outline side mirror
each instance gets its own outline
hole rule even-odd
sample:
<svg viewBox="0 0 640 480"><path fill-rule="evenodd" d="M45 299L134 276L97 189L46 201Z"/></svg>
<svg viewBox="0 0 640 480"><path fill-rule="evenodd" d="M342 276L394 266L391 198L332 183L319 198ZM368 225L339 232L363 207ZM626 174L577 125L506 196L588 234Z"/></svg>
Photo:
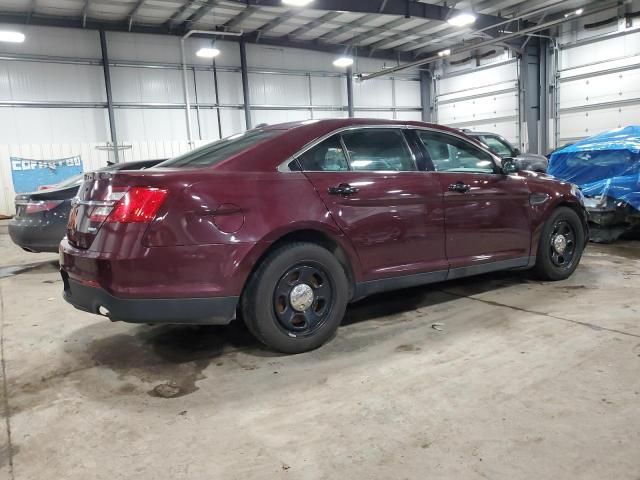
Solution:
<svg viewBox="0 0 640 480"><path fill-rule="evenodd" d="M513 158L503 158L502 161L502 172L506 175L510 175L518 172L519 170L518 166L516 162Z"/></svg>
<svg viewBox="0 0 640 480"><path fill-rule="evenodd" d="M514 151L514 155L516 156L520 156L521 154L521 150L519 148L515 148Z"/></svg>

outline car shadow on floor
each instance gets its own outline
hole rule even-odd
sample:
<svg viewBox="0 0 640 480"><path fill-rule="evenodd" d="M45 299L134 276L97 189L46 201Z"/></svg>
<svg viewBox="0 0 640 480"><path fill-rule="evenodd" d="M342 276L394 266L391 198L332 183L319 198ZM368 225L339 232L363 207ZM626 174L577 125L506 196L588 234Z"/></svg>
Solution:
<svg viewBox="0 0 640 480"><path fill-rule="evenodd" d="M97 365L106 366L120 372L135 369L152 369L160 365L177 365L193 362L214 362L239 353L254 357L280 357L284 355L269 350L252 337L240 319L227 326L182 326L178 325L146 326L132 326L128 332L114 335L105 335L112 325L107 322L96 322L74 333L74 337L83 339L86 346L86 352ZM486 291L499 289L527 282L526 277L519 273L505 272L445 283L424 286L390 292L369 297L349 306L342 326L352 326L373 320L396 321L397 316L420 309L434 308L441 304L458 300L460 296L477 294ZM341 336L341 328L336 335Z"/></svg>
<svg viewBox="0 0 640 480"><path fill-rule="evenodd" d="M156 326L115 324L87 316L87 320L96 320L59 340L65 359L60 365L42 376L42 371L34 372L37 381L26 376L11 386L32 397L24 406L40 404L38 393L48 389L62 378L91 369L107 369L115 374L115 381L105 383L104 378L114 378L105 374L82 376L83 380L73 384L92 397L109 396L105 389L115 394L163 396L157 392L168 392L169 399L186 395L199 390L198 382L206 377L214 377L217 384L228 381L226 375L262 369L273 370L292 365L308 364L310 368L321 363L348 358L355 360L347 354L368 351L373 346L406 336L407 331L424 328L437 335L441 334L431 329L429 317L437 312L440 317L448 310L455 312L456 303L461 297L512 286L527 282L527 277L520 272L508 272L486 275L468 279L401 290L373 296L351 305L335 338L322 348L305 354L290 356L270 351L253 338L241 321L235 321L227 326L190 326L166 325Z"/></svg>

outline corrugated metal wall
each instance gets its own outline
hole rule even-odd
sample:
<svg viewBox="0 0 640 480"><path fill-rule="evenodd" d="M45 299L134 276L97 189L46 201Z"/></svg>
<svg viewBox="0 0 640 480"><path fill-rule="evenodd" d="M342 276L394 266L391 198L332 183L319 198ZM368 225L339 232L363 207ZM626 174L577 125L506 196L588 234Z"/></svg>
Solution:
<svg viewBox="0 0 640 480"><path fill-rule="evenodd" d="M624 19L597 30L585 30L581 28L574 31L567 31L562 38L559 56L556 141L559 146L607 130L640 123L640 30L627 30ZM591 23L599 19L592 19L587 20ZM640 25L640 20L635 21Z"/></svg>
<svg viewBox="0 0 640 480"><path fill-rule="evenodd" d="M517 146L520 142L519 133L519 97L518 92L519 82L518 61L506 54L502 57L476 67L452 68L445 64L445 69L438 72L436 79L436 100L437 122L445 125L479 131L489 131L501 134Z"/></svg>
<svg viewBox="0 0 640 480"><path fill-rule="evenodd" d="M9 156L16 156L40 160L82 155L85 171L98 168L114 157L111 147L104 79L98 31L27 26L20 29L26 34L25 44L0 43L0 214L12 214L14 193ZM107 39L120 158L124 161L170 157L189 149L185 114L179 41L178 37L107 32ZM334 56L322 53L257 45L247 45L252 124L346 116L346 78L344 72L331 66ZM212 61L194 56L199 47L212 45L210 39L190 38L186 45L193 139L195 146L245 130L239 48L238 43L219 41L215 45L222 51L214 66ZM356 116L419 120L421 116L420 84L415 71L354 86ZM383 68L385 62L372 59L359 59L355 71L367 73Z"/></svg>

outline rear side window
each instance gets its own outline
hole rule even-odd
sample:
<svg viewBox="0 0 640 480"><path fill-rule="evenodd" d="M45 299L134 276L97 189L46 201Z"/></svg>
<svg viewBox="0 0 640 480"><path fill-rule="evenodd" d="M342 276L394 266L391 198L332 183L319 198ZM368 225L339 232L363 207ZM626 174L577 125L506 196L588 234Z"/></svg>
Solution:
<svg viewBox="0 0 640 480"><path fill-rule="evenodd" d="M491 136L481 136L480 140L486 144L492 152L502 157L514 157L515 153L510 146L503 141L499 137Z"/></svg>
<svg viewBox="0 0 640 480"><path fill-rule="evenodd" d="M339 136L335 135L317 145L298 157L302 169L306 171L346 171L349 169L347 159Z"/></svg>
<svg viewBox="0 0 640 480"><path fill-rule="evenodd" d="M473 173L495 173L496 169L493 159L488 153L465 141L456 137L431 131L418 131L418 135L429 155L432 161L436 171L466 172Z"/></svg>
<svg viewBox="0 0 640 480"><path fill-rule="evenodd" d="M379 129L375 128L343 133L342 137L348 152L352 170L361 171L417 171L416 164L400 129Z"/></svg>
<svg viewBox="0 0 640 480"><path fill-rule="evenodd" d="M261 142L268 140L282 133L280 130L252 130L211 143L182 155L166 161L159 164L158 167L169 167L173 168L182 167L201 167L214 165L240 152L256 145Z"/></svg>

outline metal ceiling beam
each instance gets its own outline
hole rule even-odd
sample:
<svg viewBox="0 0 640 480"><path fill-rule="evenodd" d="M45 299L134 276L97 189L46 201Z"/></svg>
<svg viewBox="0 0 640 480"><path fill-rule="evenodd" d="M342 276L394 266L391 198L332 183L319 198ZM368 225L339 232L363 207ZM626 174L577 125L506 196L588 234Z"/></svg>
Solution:
<svg viewBox="0 0 640 480"><path fill-rule="evenodd" d="M259 28L259 36L265 33L273 30L284 23L291 18L297 15L297 11L294 10L289 12L281 14L281 15L265 24Z"/></svg>
<svg viewBox="0 0 640 480"><path fill-rule="evenodd" d="M339 12L330 12L315 20L311 21L288 34L291 37L297 37L305 34L312 30L332 21L342 14Z"/></svg>
<svg viewBox="0 0 640 480"><path fill-rule="evenodd" d="M200 0L191 0L186 2L175 11L171 16L165 23L165 24L170 26L174 25L178 23L178 19L190 8L195 5L201 3Z"/></svg>
<svg viewBox="0 0 640 480"><path fill-rule="evenodd" d="M384 14L402 16L408 18L419 18L442 21L446 20L456 10L448 7L410 0L387 0L382 13L380 9L381 3L370 0L315 0L303 8L317 10L372 14ZM250 6L283 7L281 0L224 0L228 3L236 3ZM491 25L504 19L493 15L477 14L476 25L480 27Z"/></svg>
<svg viewBox="0 0 640 480"><path fill-rule="evenodd" d="M134 7L128 14L127 16L129 20L129 30L131 30L134 20L134 18L137 14L146 1L147 0L138 0L138 1Z"/></svg>
<svg viewBox="0 0 640 480"><path fill-rule="evenodd" d="M561 13L554 19L544 23L525 28L513 33L504 34L498 38L488 40L478 43L457 48L451 48L453 54L467 53L482 47L495 45L496 43L524 37L523 36L576 20L577 16L573 15L565 15ZM389 75L404 70L432 63L441 59L436 51L427 54L426 58L383 70L370 74L360 76L361 80L367 80ZM611 3L604 6L604 2L601 0L588 4L589 7L594 7L587 10L586 6L582 18L590 15L594 15L611 9Z"/></svg>
<svg viewBox="0 0 640 480"><path fill-rule="evenodd" d="M379 17L377 14L368 14L370 15L365 15L357 20L358 21L351 22L328 32L318 38L318 40L327 41L340 36L344 34L352 31L354 27L358 27L367 28L362 25L368 22Z"/></svg>
<svg viewBox="0 0 640 480"><path fill-rule="evenodd" d="M403 24L407 21L405 18L396 19L382 25L382 28L376 28L362 27L367 28L366 32L350 37L343 42L345 42L356 45L361 41L369 39L377 33L388 33L389 30L397 27Z"/></svg>
<svg viewBox="0 0 640 480"><path fill-rule="evenodd" d="M188 17L182 24L183 30L188 30L192 24L196 23L200 20L206 15L214 8L219 5L220 1L218 0L209 0L197 10Z"/></svg>
<svg viewBox="0 0 640 480"><path fill-rule="evenodd" d="M317 41L295 40L284 37L259 37L259 32L247 34L243 37L247 43L258 43L289 48L296 48L317 51L339 55L344 54L344 46ZM31 25L53 26L69 28L78 28L80 24L80 18L33 14L31 18ZM411 61L414 57L406 53L387 50L379 50L371 53L367 48L358 48L359 55L388 60L401 61ZM85 27L91 29L113 31L129 31L128 21L100 21L87 19ZM138 24L133 24L131 31L138 33L166 34L177 35L177 28L166 24L154 26ZM0 23L24 25L28 14L0 14ZM227 37L226 41L240 41L240 37Z"/></svg>
<svg viewBox="0 0 640 480"><path fill-rule="evenodd" d="M223 26L225 27L232 28L238 25L255 13L259 10L257 7L248 7L237 15L226 22Z"/></svg>
<svg viewBox="0 0 640 480"><path fill-rule="evenodd" d="M544 5L528 10L522 12L513 17L496 24L492 30L498 29L498 31L509 30L510 25L514 22L518 22L537 15L545 13L550 9L562 5L564 0L548 0ZM430 51L426 48L434 42L430 41L416 43L412 41L410 47L401 51L414 52L414 55L417 56ZM521 49L520 44L515 41L508 42L508 46L517 51ZM486 28L476 29L471 33L481 33L487 30ZM534 24L527 21L524 25L525 27L534 26ZM394 48L402 47L406 45L399 45ZM439 36L442 38L447 35L443 34ZM448 37L451 38L450 34Z"/></svg>

